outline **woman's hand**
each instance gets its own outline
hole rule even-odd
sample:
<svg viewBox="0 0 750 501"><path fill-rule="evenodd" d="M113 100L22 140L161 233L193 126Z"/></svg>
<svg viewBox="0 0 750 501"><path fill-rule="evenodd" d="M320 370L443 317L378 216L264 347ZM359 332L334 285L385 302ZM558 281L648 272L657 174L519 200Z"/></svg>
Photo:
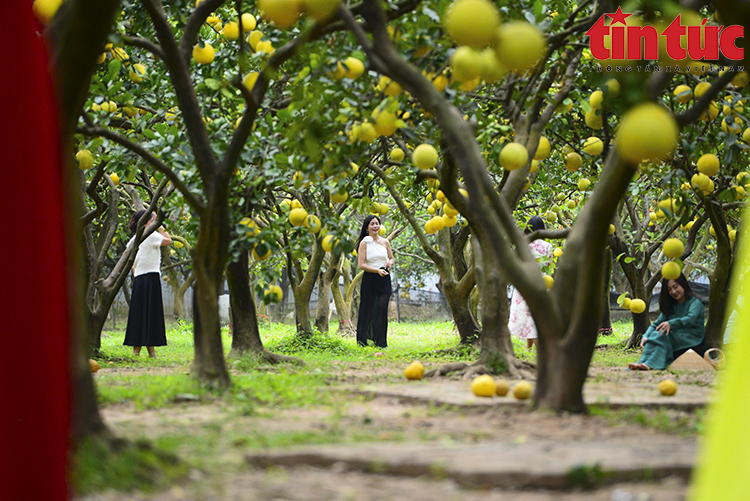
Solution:
<svg viewBox="0 0 750 501"><path fill-rule="evenodd" d="M389 275L389 272L385 269L381 268L377 270L379 275L382 277Z"/></svg>
<svg viewBox="0 0 750 501"><path fill-rule="evenodd" d="M660 334L661 335L668 335L670 331L670 326L668 322L664 321L656 327L656 329Z"/></svg>
<svg viewBox="0 0 750 501"><path fill-rule="evenodd" d="M643 348L645 347L645 342L646 344L647 338L644 336L643 336L640 343L640 347Z"/></svg>

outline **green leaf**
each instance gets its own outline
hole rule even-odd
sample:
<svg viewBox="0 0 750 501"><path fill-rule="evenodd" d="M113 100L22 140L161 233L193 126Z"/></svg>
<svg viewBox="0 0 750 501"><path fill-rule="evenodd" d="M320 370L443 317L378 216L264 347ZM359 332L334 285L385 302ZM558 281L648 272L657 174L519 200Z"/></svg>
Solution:
<svg viewBox="0 0 750 501"><path fill-rule="evenodd" d="M208 78L204 80L205 85L211 89L214 90L218 90L221 86L221 82L218 80L212 78Z"/></svg>
<svg viewBox="0 0 750 501"><path fill-rule="evenodd" d="M282 109L277 112L277 117L281 119L282 120L289 120L293 119L293 115L289 111L285 109Z"/></svg>
<svg viewBox="0 0 750 501"><path fill-rule="evenodd" d="M121 60L113 58L108 64L108 75L107 77L109 81L113 80L121 68Z"/></svg>

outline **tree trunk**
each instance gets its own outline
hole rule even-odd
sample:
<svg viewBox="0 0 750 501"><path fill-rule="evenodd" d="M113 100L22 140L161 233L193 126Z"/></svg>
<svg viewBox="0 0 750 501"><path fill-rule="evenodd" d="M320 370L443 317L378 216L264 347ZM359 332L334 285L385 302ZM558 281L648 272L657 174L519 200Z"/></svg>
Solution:
<svg viewBox="0 0 750 501"><path fill-rule="evenodd" d="M340 334L349 335L355 335L355 330L352 324L350 310L342 294L341 289L337 283L334 283L331 288L334 301L336 308L339 325L338 329Z"/></svg>
<svg viewBox="0 0 750 501"><path fill-rule="evenodd" d="M706 204L706 210L713 226L716 230L716 263L710 281L708 309L708 316L705 328L705 337L707 348L721 347L726 323L726 309L729 297L729 283L733 256L732 247L726 229L726 223L720 210L712 204Z"/></svg>
<svg viewBox="0 0 750 501"><path fill-rule="evenodd" d="M179 318L185 320L187 319L184 303L184 297L188 289L194 284L195 280L195 276L192 270L187 279L182 283L178 289L174 291L174 305L175 315Z"/></svg>
<svg viewBox="0 0 750 501"><path fill-rule="evenodd" d="M472 312L470 302L471 292L474 288L461 284L461 285L450 282L443 283L443 291L457 329L460 337L460 344L471 344L477 341L478 333L482 330L476 318ZM473 284L474 280L474 273L472 270L471 276L466 278Z"/></svg>
<svg viewBox="0 0 750 501"><path fill-rule="evenodd" d="M301 335L309 335L313 332L310 316L310 299L316 282L321 269L325 253L319 241L316 239L314 243L313 251L306 270L303 277L296 277L296 279L292 284L295 307L295 316L297 333ZM293 270L287 270L291 274Z"/></svg>
<svg viewBox="0 0 750 501"><path fill-rule="evenodd" d="M608 247L606 253L606 266L604 274L605 278L605 288L604 286L605 293L603 296L603 303L602 307L603 309L602 320L600 326L600 333L603 332L607 334L612 334L612 329L610 307L610 294L612 279L613 261L611 248Z"/></svg>
<svg viewBox="0 0 750 501"><path fill-rule="evenodd" d="M193 366L193 372L200 381L219 386L229 386L230 380L224 357L220 328L220 320L218 302L221 281L228 252L229 226L226 199L226 194L223 198L224 203L219 203L215 197L209 197L209 205L201 217L196 245L192 248L194 273L196 278L195 292L193 297L194 313L194 346L195 354Z"/></svg>
<svg viewBox="0 0 750 501"><path fill-rule="evenodd" d="M329 265L325 272L319 275L318 284L318 300L316 310L315 326L320 332L329 333L330 307L330 303L332 284L333 280L338 277L338 256L331 256Z"/></svg>
<svg viewBox="0 0 750 501"><path fill-rule="evenodd" d="M643 335L649 327L651 323L649 308L652 297L652 291L648 291L644 283L640 283L630 284L634 292L633 297L643 299L646 305L646 310L639 314L631 313L633 324L633 329L631 335L626 344L626 349L636 348L639 347Z"/></svg>
<svg viewBox="0 0 750 501"><path fill-rule="evenodd" d="M226 274L228 283L231 308L232 330L232 346L229 354L230 358L242 356L248 351L260 352L264 350L263 344L260 337L256 312L256 308L250 285L248 268L249 262L248 251L242 250L237 260L228 264Z"/></svg>

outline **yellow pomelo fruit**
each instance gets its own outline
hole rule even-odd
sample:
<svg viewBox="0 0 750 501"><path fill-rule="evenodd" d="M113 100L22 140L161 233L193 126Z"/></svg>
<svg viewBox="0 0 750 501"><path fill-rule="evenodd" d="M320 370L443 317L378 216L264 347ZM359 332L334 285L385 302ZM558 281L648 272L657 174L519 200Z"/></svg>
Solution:
<svg viewBox="0 0 750 501"><path fill-rule="evenodd" d="M722 130L727 133L732 132L730 133L738 134L742 131L743 125L742 119L738 116L727 116L722 120L721 125Z"/></svg>
<svg viewBox="0 0 750 501"><path fill-rule="evenodd" d="M303 225L307 219L308 214L306 210L301 208L295 208L290 211L288 216L288 220L293 226L298 227Z"/></svg>
<svg viewBox="0 0 750 501"><path fill-rule="evenodd" d="M132 65L131 69L129 71L129 77L132 82L137 83L141 83L146 72L145 65L138 63Z"/></svg>
<svg viewBox="0 0 750 501"><path fill-rule="evenodd" d="M497 31L497 40L496 49L498 60L510 70L520 73L536 65L539 60L546 54L546 40L543 33L537 28L525 22L515 21L502 25Z"/></svg>
<svg viewBox="0 0 750 501"><path fill-rule="evenodd" d="M272 252L270 247L262 241L258 244L253 246L252 251L252 255L256 260L261 261L266 259L271 256ZM262 249L265 249L265 252L261 255Z"/></svg>
<svg viewBox="0 0 750 501"><path fill-rule="evenodd" d="M301 0L258 0L257 5L264 18L272 22L282 29L287 29L294 25L300 14Z"/></svg>
<svg viewBox="0 0 750 501"><path fill-rule="evenodd" d="M709 82L703 82L703 81L696 84L696 85L693 92L694 97L697 99L703 96L704 93L710 89L711 85Z"/></svg>
<svg viewBox="0 0 750 501"><path fill-rule="evenodd" d="M364 142L368 144L375 140L378 136L375 128L373 124L368 122L361 124L357 138L358 141Z"/></svg>
<svg viewBox="0 0 750 501"><path fill-rule="evenodd" d="M397 147L390 151L390 159L393 161L400 162L405 159L405 154L403 150L402 149Z"/></svg>
<svg viewBox="0 0 750 501"><path fill-rule="evenodd" d="M412 154L412 161L416 167L422 170L431 169L437 165L438 161L438 154L436 149L431 144L421 144L415 148Z"/></svg>
<svg viewBox="0 0 750 501"><path fill-rule="evenodd" d="M304 12L318 22L324 21L331 17L336 11L341 0L303 0L302 4L302 8Z"/></svg>
<svg viewBox="0 0 750 501"><path fill-rule="evenodd" d="M239 24L236 22L229 22L224 25L221 33L226 39L231 40L235 40L239 38Z"/></svg>
<svg viewBox="0 0 750 501"><path fill-rule="evenodd" d="M276 285L271 285L264 290L264 301L268 303L280 303L283 298L283 292L280 286Z"/></svg>
<svg viewBox="0 0 750 501"><path fill-rule="evenodd" d="M471 390L474 395L484 397L494 397L496 390L495 382L492 376L488 375L481 375L474 378L471 384Z"/></svg>
<svg viewBox="0 0 750 501"><path fill-rule="evenodd" d="M663 250L664 254L668 259L672 259L680 257L684 252L684 245L680 239L674 238L670 238L665 241L663 245Z"/></svg>
<svg viewBox="0 0 750 501"><path fill-rule="evenodd" d="M617 97L620 93L621 89L621 85L619 81L615 78L611 78L604 83L607 89L609 97L613 98Z"/></svg>
<svg viewBox="0 0 750 501"><path fill-rule="evenodd" d="M544 279L545 285L548 290L552 288L554 285L554 279L552 276L544 274L542 278Z"/></svg>
<svg viewBox="0 0 750 501"><path fill-rule="evenodd" d="M203 47L198 44L195 45L192 52L193 59L200 64L208 64L213 61L215 56L215 52L211 44L205 43Z"/></svg>
<svg viewBox="0 0 750 501"><path fill-rule="evenodd" d="M616 227L612 224L609 225L608 234L610 235L614 235L616 231Z"/></svg>
<svg viewBox="0 0 750 501"><path fill-rule="evenodd" d="M253 51L256 51L257 47L261 40L263 36L262 32L258 30L252 30L246 38L247 41ZM343 76L343 69L342 74Z"/></svg>
<svg viewBox="0 0 750 501"><path fill-rule="evenodd" d="M477 48L482 48L493 43L500 23L500 15L496 6L488 0L460 0L452 3L445 17L444 26L450 37L459 45L466 45Z"/></svg>
<svg viewBox="0 0 750 501"><path fill-rule="evenodd" d="M646 308L646 306L645 302L641 299L632 299L629 306L632 313L639 314L644 312Z"/></svg>
<svg viewBox="0 0 750 501"><path fill-rule="evenodd" d="M89 364L90 372L93 373L97 372L100 368L100 367L97 361L93 359L89 359Z"/></svg>
<svg viewBox="0 0 750 501"><path fill-rule="evenodd" d="M387 96L394 97L401 93L403 89L401 85L384 75L379 78L378 85L375 87L382 92Z"/></svg>
<svg viewBox="0 0 750 501"><path fill-rule="evenodd" d="M578 189L581 191L586 191L589 187L591 185L591 181L586 178L582 178L578 180L577 185Z"/></svg>
<svg viewBox="0 0 750 501"><path fill-rule="evenodd" d="M681 271L680 267L678 263L674 261L667 261L662 267L661 271L662 277L668 280L673 280L677 279L680 275Z"/></svg>
<svg viewBox="0 0 750 501"><path fill-rule="evenodd" d="M398 128L396 114L386 110L382 110L376 117L374 126L376 133L380 136L389 136L396 132Z"/></svg>
<svg viewBox="0 0 750 501"><path fill-rule="evenodd" d="M490 48L486 48L480 52L481 66L481 71L480 73L481 79L488 83L494 83L501 79L509 70L497 59L497 55L494 49Z"/></svg>
<svg viewBox="0 0 750 501"><path fill-rule="evenodd" d="M110 178L116 187L117 186L120 184L120 179L118 174L114 173L112 173L111 175L110 173Z"/></svg>
<svg viewBox="0 0 750 501"><path fill-rule="evenodd" d="M673 396L677 391L677 386L675 382L671 379L667 379L662 381L658 384L658 389L661 394L665 396Z"/></svg>
<svg viewBox="0 0 750 501"><path fill-rule="evenodd" d="M749 84L750 82L750 75L745 71L737 73L733 78L731 82L734 87L741 88Z"/></svg>
<svg viewBox="0 0 750 501"><path fill-rule="evenodd" d="M63 2L63 0L34 0L32 7L33 12L42 23L46 25L52 19Z"/></svg>
<svg viewBox="0 0 750 501"><path fill-rule="evenodd" d="M520 381L514 385L513 389L513 393L514 397L520 400L524 400L530 398L533 392L533 388L531 384L525 381Z"/></svg>
<svg viewBox="0 0 750 501"><path fill-rule="evenodd" d="M522 144L513 142L505 145L502 149L499 155L499 162L504 169L511 171L519 169L526 165L528 158L528 152Z"/></svg>
<svg viewBox="0 0 750 501"><path fill-rule="evenodd" d="M559 257L562 256L563 253L563 249L558 247L554 249L553 254L555 257Z"/></svg>
<svg viewBox="0 0 750 501"><path fill-rule="evenodd" d="M414 361L406 367L404 373L405 377L409 380L422 380L424 373L424 367L422 363L418 361Z"/></svg>
<svg viewBox="0 0 750 501"><path fill-rule="evenodd" d="M495 383L495 394L499 396L506 396L510 390L510 386L508 382L505 380L497 380Z"/></svg>
<svg viewBox="0 0 750 501"><path fill-rule="evenodd" d="M93 167L94 160L93 156L89 150L84 149L80 150L76 153L76 159L78 163L78 167L82 170L87 170Z"/></svg>
<svg viewBox="0 0 750 501"><path fill-rule="evenodd" d="M571 152L566 155L565 160L565 166L567 170L572 171L577 171L582 165L583 161L581 156L576 152Z"/></svg>
<svg viewBox="0 0 750 501"><path fill-rule="evenodd" d="M621 306L622 306L623 309L628 309L629 311L630 307L631 299L629 298L624 298Z"/></svg>
<svg viewBox="0 0 750 501"><path fill-rule="evenodd" d="M259 76L259 72L250 72L243 78L242 83L251 93Z"/></svg>
<svg viewBox="0 0 750 501"><path fill-rule="evenodd" d="M637 164L646 159L663 159L670 155L676 144L679 131L678 125L671 112L662 106L654 103L644 103L635 106L626 112L623 116L617 131L616 143L619 156L624 160L633 164Z"/></svg>
<svg viewBox="0 0 750 501"><path fill-rule="evenodd" d="M703 111L699 117L699 120L706 121L711 121L715 119L719 114L719 110L718 106L715 101L711 101L706 109Z"/></svg>
<svg viewBox="0 0 750 501"><path fill-rule="evenodd" d="M453 78L461 82L468 82L480 77L482 73L483 61L482 55L479 52L468 46L460 46L454 52L451 57L450 62L453 72Z"/></svg>
<svg viewBox="0 0 750 501"><path fill-rule="evenodd" d="M697 170L707 176L713 176L717 174L719 170L720 166L720 162L717 156L712 154L703 154L699 159L697 163Z"/></svg>
<svg viewBox="0 0 750 501"><path fill-rule="evenodd" d="M449 216L448 214L444 214L442 217L444 225L444 227L454 227L458 222L456 217L454 216Z"/></svg>
<svg viewBox="0 0 750 501"><path fill-rule="evenodd" d="M736 231L738 231L733 229L728 231L728 235L729 239L731 242L735 242L736 238Z"/></svg>
<svg viewBox="0 0 750 501"><path fill-rule="evenodd" d="M342 203L346 201L350 195L346 192L336 192L331 195L331 201L334 203Z"/></svg>
<svg viewBox="0 0 750 501"><path fill-rule="evenodd" d="M319 218L313 214L309 214L304 222L304 226L308 227L312 233L316 233L320 231L321 227L321 222Z"/></svg>
<svg viewBox="0 0 750 501"><path fill-rule="evenodd" d="M603 119L602 115L596 113L596 110L593 109L585 113L584 120L587 126L593 129L597 130L603 128Z"/></svg>
<svg viewBox="0 0 750 501"><path fill-rule="evenodd" d="M252 14L248 13L243 13L241 17L242 27L243 32L248 33L252 32L256 28L257 24L257 20Z"/></svg>
<svg viewBox="0 0 750 501"><path fill-rule="evenodd" d="M591 136L585 140L583 147L583 151L591 155L598 155L602 153L603 149L603 143L600 138L595 136Z"/></svg>
<svg viewBox="0 0 750 501"><path fill-rule="evenodd" d="M702 173L698 173L693 175L691 179L691 184L695 189L705 190L709 187L709 183L711 182L710 178L706 175Z"/></svg>
<svg viewBox="0 0 750 501"><path fill-rule="evenodd" d="M381 215L385 215L387 214L389 210L389 206L386 204L382 203L380 204L379 205L379 214Z"/></svg>
<svg viewBox="0 0 750 501"><path fill-rule="evenodd" d="M323 249L327 252L332 252L333 249L338 242L340 240L336 239L333 235L326 235L323 239L321 243Z"/></svg>
<svg viewBox="0 0 750 501"><path fill-rule="evenodd" d="M601 108L604 96L603 92L601 90L597 90L591 93L589 98L589 102L592 108L593 109L597 109Z"/></svg>
<svg viewBox="0 0 750 501"><path fill-rule="evenodd" d="M362 61L354 57L349 56L343 61L345 68L345 77L352 79L357 79L363 74L365 69Z"/></svg>
<svg viewBox="0 0 750 501"><path fill-rule="evenodd" d="M687 103L692 99L693 95L693 90L687 85L682 84L675 87L673 93L677 102L683 103Z"/></svg>
<svg viewBox="0 0 750 501"><path fill-rule="evenodd" d="M445 227L445 222L442 217L443 216L433 216L431 219L432 229L436 232L437 232L441 230Z"/></svg>
<svg viewBox="0 0 750 501"><path fill-rule="evenodd" d="M424 225L424 229L427 234L434 234L435 230L432 224L432 220L431 219L427 221L426 221ZM430 208L429 207L428 212L429 213L430 213L430 209L432 209L432 213L434 213L434 209Z"/></svg>
<svg viewBox="0 0 750 501"><path fill-rule="evenodd" d="M566 208L569 208L567 209L572 210L576 208L577 204L577 202L576 201L571 199L566 202Z"/></svg>
<svg viewBox="0 0 750 501"><path fill-rule="evenodd" d="M540 161L545 159L549 157L551 147L550 142L546 137L542 136L539 140L537 149L534 156L534 160Z"/></svg>
<svg viewBox="0 0 750 501"><path fill-rule="evenodd" d="M551 211L546 214L546 218L548 222L552 223L556 222L558 218L556 212Z"/></svg>

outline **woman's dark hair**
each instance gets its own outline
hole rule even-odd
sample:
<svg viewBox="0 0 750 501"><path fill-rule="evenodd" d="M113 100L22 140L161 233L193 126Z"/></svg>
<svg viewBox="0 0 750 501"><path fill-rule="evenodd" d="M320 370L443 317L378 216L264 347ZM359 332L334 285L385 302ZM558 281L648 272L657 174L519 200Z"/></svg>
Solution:
<svg viewBox="0 0 750 501"><path fill-rule="evenodd" d="M669 293L668 286L669 279L662 279L661 286L661 290L659 296L659 304L661 312L668 316L674 312L674 305L676 302L674 298L673 299ZM680 273L679 277L673 280L676 282L684 289L686 299L690 298L695 296L684 274Z"/></svg>
<svg viewBox="0 0 750 501"><path fill-rule="evenodd" d="M372 219L377 219L382 225L380 218L376 215L372 214L365 217L359 236L356 243L355 249L358 253L359 246L361 242L368 234L368 227Z"/></svg>
<svg viewBox="0 0 750 501"><path fill-rule="evenodd" d="M131 233L136 233L138 223L142 216L146 214L147 210L142 209L135 212L131 218L128 223L128 227Z"/></svg>
<svg viewBox="0 0 750 501"><path fill-rule="evenodd" d="M544 222L542 218L538 216L534 216L529 219L524 230L524 234L528 235L533 232L539 230L544 230L545 226Z"/></svg>

